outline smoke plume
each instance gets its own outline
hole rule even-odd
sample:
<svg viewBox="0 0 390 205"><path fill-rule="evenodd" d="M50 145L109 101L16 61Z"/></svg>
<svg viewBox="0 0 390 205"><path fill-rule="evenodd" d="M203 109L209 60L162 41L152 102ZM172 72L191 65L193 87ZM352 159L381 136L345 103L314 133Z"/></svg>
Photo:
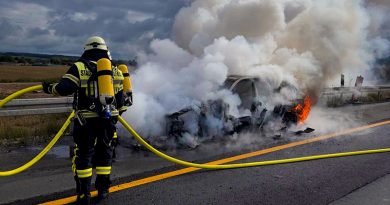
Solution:
<svg viewBox="0 0 390 205"><path fill-rule="evenodd" d="M270 108L277 103L287 103L306 94L310 94L314 98L318 97L322 89L343 73L358 75L369 72L376 59L388 55L389 47L389 20L385 17L389 10L389 1L337 0L224 0L196 0L189 6L181 9L177 15L172 29L172 39L155 39L150 46L151 53L139 53L140 67L133 75L134 104L124 116L130 122L145 136L156 136L163 135L165 131L165 115L191 105L197 105L208 100L222 99L229 104L230 113L237 116L241 114L238 108L241 102L238 96L225 89L220 89L229 75L258 76L262 88L259 92L265 106ZM273 91L281 87L278 94ZM290 85L281 88L282 84Z"/></svg>

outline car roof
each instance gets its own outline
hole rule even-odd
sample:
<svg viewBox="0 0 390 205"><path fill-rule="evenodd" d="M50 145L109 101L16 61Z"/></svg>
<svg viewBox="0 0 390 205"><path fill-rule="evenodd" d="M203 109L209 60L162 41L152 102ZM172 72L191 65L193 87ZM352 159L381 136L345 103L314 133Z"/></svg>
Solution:
<svg viewBox="0 0 390 205"><path fill-rule="evenodd" d="M250 79L248 80L253 80L251 81L258 79L258 77L251 76L237 75L229 75L226 80L224 84L224 87L230 89L228 90L232 90L235 85L237 85L240 81Z"/></svg>
<svg viewBox="0 0 390 205"><path fill-rule="evenodd" d="M256 79L258 78L253 76L237 75L229 75L227 78L227 80L234 80L234 81L242 79Z"/></svg>

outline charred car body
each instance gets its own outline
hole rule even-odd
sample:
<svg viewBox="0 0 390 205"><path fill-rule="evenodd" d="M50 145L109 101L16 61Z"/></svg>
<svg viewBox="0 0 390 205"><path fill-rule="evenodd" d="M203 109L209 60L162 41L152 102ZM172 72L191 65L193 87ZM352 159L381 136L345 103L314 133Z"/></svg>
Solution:
<svg viewBox="0 0 390 205"><path fill-rule="evenodd" d="M258 85L259 79L255 77L241 76L229 76L225 82L224 87L233 93L238 95L241 100L240 110L245 110L244 115L237 117L230 115L229 110L229 105L222 100L215 100L202 103L199 105L193 105L170 114L166 116L166 131L168 138L173 139L181 146L196 147L198 143L203 141L222 137L236 133L247 131L250 132L258 132L264 134L269 123L278 122L279 126L277 129L274 125L273 128L283 132L291 125L300 123L305 119L310 111L310 98L299 99L288 105L276 105L272 110L268 110L263 104L260 99ZM296 132L296 134L308 133L315 130L308 128ZM283 83L273 92L279 92L283 86L290 86L287 84ZM279 134L274 136L275 139L281 136Z"/></svg>

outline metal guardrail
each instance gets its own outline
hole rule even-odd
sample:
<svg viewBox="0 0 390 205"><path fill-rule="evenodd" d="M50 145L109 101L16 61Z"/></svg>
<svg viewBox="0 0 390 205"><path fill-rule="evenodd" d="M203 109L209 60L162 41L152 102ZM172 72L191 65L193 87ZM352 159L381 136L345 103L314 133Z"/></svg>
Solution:
<svg viewBox="0 0 390 205"><path fill-rule="evenodd" d="M390 90L390 86L364 86L359 88L357 87L341 87L325 88L322 93L321 95L331 95L335 93L339 93L344 92L346 93L351 92L359 92L363 93L376 92L389 92Z"/></svg>
<svg viewBox="0 0 390 205"><path fill-rule="evenodd" d="M371 94L376 94L381 95L385 98L389 98L390 96L390 87L388 86L381 86L379 87L363 87L359 88L353 87L344 87L326 88L321 94L321 96L331 96L329 97L340 95L340 94L347 95L357 95L359 96Z"/></svg>
<svg viewBox="0 0 390 205"><path fill-rule="evenodd" d="M324 89L321 94L319 102L324 103L328 106L333 107L341 106L342 105L352 103L368 103L388 101L390 100L390 86L365 86L361 87L340 87L328 88Z"/></svg>
<svg viewBox="0 0 390 205"><path fill-rule="evenodd" d="M11 116L30 115L51 114L58 113L62 113L71 112L72 108L73 97L62 97L60 98L49 98L27 99L17 99L13 100L7 104L2 108L0 108L0 116Z"/></svg>

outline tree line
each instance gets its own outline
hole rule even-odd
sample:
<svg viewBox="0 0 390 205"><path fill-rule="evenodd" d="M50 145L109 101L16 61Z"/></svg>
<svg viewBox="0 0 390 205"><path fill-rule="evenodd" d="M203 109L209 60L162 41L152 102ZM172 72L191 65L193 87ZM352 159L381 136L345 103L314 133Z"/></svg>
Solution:
<svg viewBox="0 0 390 205"><path fill-rule="evenodd" d="M73 64L78 58L78 57L57 56L33 57L24 56L2 55L0 53L0 63L12 63L24 65L38 65L42 66L49 65L67 65L69 66ZM112 60L113 64L117 65L120 64L126 64L135 67L137 67L138 63L136 58L127 61L125 60Z"/></svg>
<svg viewBox="0 0 390 205"><path fill-rule="evenodd" d="M25 65L71 65L77 59L71 58L52 57L50 58L39 58L20 56L0 55L0 62L5 63L15 63Z"/></svg>

